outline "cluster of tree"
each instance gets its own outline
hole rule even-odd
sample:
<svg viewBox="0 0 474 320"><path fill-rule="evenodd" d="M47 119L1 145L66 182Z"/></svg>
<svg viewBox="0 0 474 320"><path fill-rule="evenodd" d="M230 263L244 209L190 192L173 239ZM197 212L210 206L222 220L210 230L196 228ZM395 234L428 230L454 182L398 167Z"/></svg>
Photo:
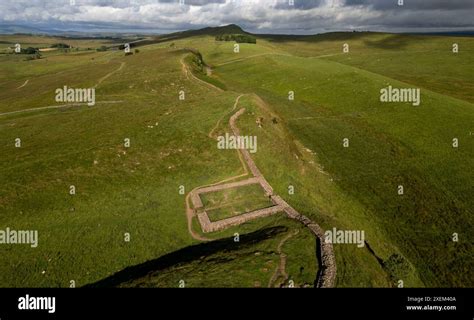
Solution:
<svg viewBox="0 0 474 320"><path fill-rule="evenodd" d="M40 52L38 48L28 47L26 48L21 48L21 49L19 53L20 54L30 55L25 59L28 60L34 60L42 58Z"/></svg>
<svg viewBox="0 0 474 320"><path fill-rule="evenodd" d="M99 53L100 52L107 51L109 49L105 46L102 46L96 49Z"/></svg>
<svg viewBox="0 0 474 320"><path fill-rule="evenodd" d="M51 44L51 48L66 49L72 48L71 47L71 46L67 44L63 43L57 43L52 45Z"/></svg>
<svg viewBox="0 0 474 320"><path fill-rule="evenodd" d="M202 54L197 50L193 48L184 48L184 50L189 52L193 54L192 57L192 61L197 69L201 72L205 69L203 68L208 66L206 64L204 61Z"/></svg>
<svg viewBox="0 0 474 320"><path fill-rule="evenodd" d="M39 49L37 48L29 47L25 49L22 48L20 53L23 54L34 54L39 53Z"/></svg>
<svg viewBox="0 0 474 320"><path fill-rule="evenodd" d="M30 47L24 50L28 51L25 53L30 55L26 58L27 62L29 60L34 60L41 59L41 55L40 51L36 48L30 48Z"/></svg>
<svg viewBox="0 0 474 320"><path fill-rule="evenodd" d="M133 54L133 52L129 51L131 52L127 52L126 51L125 56L133 55L135 53L136 54L138 54L140 52L139 49L135 49Z"/></svg>
<svg viewBox="0 0 474 320"><path fill-rule="evenodd" d="M225 34L221 35L217 35L215 38L216 41L234 41L238 43L249 43L256 44L257 42L256 38L254 36L245 34Z"/></svg>
<svg viewBox="0 0 474 320"><path fill-rule="evenodd" d="M203 71L203 68L205 65L202 55L199 51L197 52L196 52L193 59L195 64L196 64L200 71Z"/></svg>

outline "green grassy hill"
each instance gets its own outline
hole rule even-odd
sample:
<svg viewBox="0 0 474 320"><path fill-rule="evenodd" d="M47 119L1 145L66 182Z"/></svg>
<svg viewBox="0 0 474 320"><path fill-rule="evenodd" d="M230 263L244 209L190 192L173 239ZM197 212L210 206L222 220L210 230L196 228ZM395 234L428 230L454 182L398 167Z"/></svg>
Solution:
<svg viewBox="0 0 474 320"><path fill-rule="evenodd" d="M471 284L472 244L472 209L473 190L472 157L474 150L471 129L474 117L470 95L474 77L465 71L467 65L472 66L472 39L402 36L396 42L393 35L357 35L347 38L337 35L301 44L305 52L296 50L295 55L308 55L313 47L312 57L286 56L277 53L253 57L231 64L216 67L214 72L228 87L239 91L256 93L265 100L275 114L287 127L292 138L316 154L313 160L321 165L344 195L357 203L344 208L347 199L322 198L314 202L314 209L307 212L321 219L338 216L336 220L326 223L327 228L334 226L367 230L369 244L384 261L395 253L401 253L414 266L409 285L444 286L465 286ZM256 156L260 161L259 165L272 184L281 183L281 193L290 181L301 181L301 192L308 197L325 191L312 189L317 182L305 181L302 175L290 178L287 172L276 173L277 161L272 157L262 156L263 151ZM416 83L421 87L423 103L419 108L406 104L385 104L379 102L379 89L389 86L408 87ZM350 54L329 53L324 46L329 42L337 48L339 41L353 43ZM465 52L458 57L449 51L453 41L460 43ZM309 200L305 198L291 203L303 211ZM422 43L428 54L411 53L409 49L417 50L417 43ZM455 232L463 235L464 240L457 243L450 240ZM457 149L452 147L453 137L463 141L463 146ZM290 102L287 97L290 90L295 91L296 101ZM344 138L350 139L352 145L346 149L341 146ZM397 185L404 185L404 196L397 196ZM278 47L290 52L293 45L285 43ZM445 65L436 68L437 60L444 58ZM443 38L445 51L440 58L435 54L443 49ZM375 54L369 44L378 43ZM322 58L311 58L318 55L322 45ZM295 151L291 151L297 158L301 156ZM456 79L456 87L449 85Z"/></svg>
<svg viewBox="0 0 474 320"><path fill-rule="evenodd" d="M259 146L254 160L277 193L300 212L316 220L322 227L365 231L368 246L335 245L339 287L394 286L402 279L406 286L472 286L473 169L473 75L467 71L473 68L474 38L353 33L300 37L259 36L256 44L240 44L240 53L234 53L234 42L215 42L216 33L240 33L226 28L159 39L158 43L142 46L137 54L125 57L122 51L91 51L105 43L77 42L79 52L46 52L41 60L27 61L20 55L0 54L0 146L1 150L0 228L39 230L39 247L1 245L0 286L67 287L72 279L79 285L142 287L159 286L178 286L181 279L188 286L268 286L281 258L278 248L283 240L282 251L287 256L287 278L273 281L273 286L286 285L291 278L297 287L313 283L317 271L316 244L307 230L279 215L206 236L222 241L199 244L188 233L185 211L185 195L178 193L181 185L188 192L196 187L213 183L244 173L236 152L218 150L208 134L218 124L215 134L229 132L228 122L236 97L246 92L239 105L247 110L238 123L244 135L257 135ZM54 90L63 86L96 88L96 107L79 106L2 114L22 110L56 105ZM422 103L418 108L404 103L393 104L379 103L379 90L389 85L421 88ZM193 67L192 55L183 48L196 48L212 72ZM221 92L200 83L183 71L183 60L198 78L226 90ZM57 43L57 39L28 39L28 43ZM396 255L402 256L408 268L392 263ZM460 44L460 54L450 52L453 41ZM342 44L349 43L351 52L342 55ZM404 185L405 195L397 195L397 185ZM241 235L240 245L232 241L235 232ZM350 139L350 148L342 148L343 138ZM295 91L295 101L288 101L288 91ZM459 148L452 148L452 138L459 138ZM15 148L15 138L21 138L22 148ZM452 233L459 233L459 242L452 242ZM76 186L76 195L69 195L70 185ZM295 195L288 194L288 185L295 187ZM180 90L185 92L186 100L178 100ZM132 142L129 148L123 147L126 137ZM255 123L260 117L264 121L261 129ZM124 241L125 233L130 234L130 242ZM194 221L193 228L199 233L199 225Z"/></svg>

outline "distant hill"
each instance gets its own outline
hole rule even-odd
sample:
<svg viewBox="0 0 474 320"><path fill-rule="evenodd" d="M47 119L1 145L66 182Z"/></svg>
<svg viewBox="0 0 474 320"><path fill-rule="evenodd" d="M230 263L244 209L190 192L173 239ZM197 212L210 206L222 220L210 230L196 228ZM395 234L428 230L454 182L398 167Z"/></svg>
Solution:
<svg viewBox="0 0 474 320"><path fill-rule="evenodd" d="M26 26L16 25L6 25L0 24L0 34L42 34L53 33L52 30L45 30Z"/></svg>
<svg viewBox="0 0 474 320"><path fill-rule="evenodd" d="M165 39L170 40L202 35L216 36L226 34L248 34L257 36L263 38L269 38L277 40L300 39L307 39L321 34L297 35L299 34L253 34L242 29L239 25L233 24L215 27L207 27L199 29L194 29L159 35L148 32L133 31L109 31L105 32L93 31L83 31L63 30L64 25L60 26L56 26L42 27L34 25L22 24L14 24L0 23L0 34L29 34L52 35L59 35L67 37L84 37L88 38L97 37L113 37L120 38L126 35L155 37L155 42ZM460 30L462 31L430 32L410 32L406 34L425 35L460 36L474 36L474 30ZM322 34L341 34L346 35L353 32L348 31L336 31ZM379 33L376 31L365 31L360 33Z"/></svg>
<svg viewBox="0 0 474 320"><path fill-rule="evenodd" d="M241 27L235 24L231 24L229 25L218 27L209 27L201 29L195 30L190 30L185 32L189 32L197 34L215 35L228 34L250 34L242 29Z"/></svg>
<svg viewBox="0 0 474 320"><path fill-rule="evenodd" d="M211 36L216 36L228 34L237 34L252 35L251 33L244 31L240 26L233 24L217 27L208 27L200 29L183 31L162 35L157 36L143 40L138 41L131 43L132 47L135 47L175 40L196 36L206 35Z"/></svg>
<svg viewBox="0 0 474 320"><path fill-rule="evenodd" d="M184 38L192 36L206 35L215 36L227 34L250 34L242 29L240 26L233 24L217 27L208 27L200 29L183 31L160 36L157 37L157 39L165 39L167 40Z"/></svg>

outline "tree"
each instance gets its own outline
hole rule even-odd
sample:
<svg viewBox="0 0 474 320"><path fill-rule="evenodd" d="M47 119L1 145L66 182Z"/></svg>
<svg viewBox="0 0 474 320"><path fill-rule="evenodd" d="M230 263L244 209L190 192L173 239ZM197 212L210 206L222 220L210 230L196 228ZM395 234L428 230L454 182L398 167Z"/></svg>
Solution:
<svg viewBox="0 0 474 320"><path fill-rule="evenodd" d="M66 49L71 48L71 46L67 44L63 43L57 43L52 45L51 44L51 48L55 48Z"/></svg>
<svg viewBox="0 0 474 320"><path fill-rule="evenodd" d="M215 38L216 41L235 41L238 43L249 43L256 44L257 42L256 38L254 36L245 34L225 34L221 35L217 35Z"/></svg>
<svg viewBox="0 0 474 320"><path fill-rule="evenodd" d="M35 54L38 50L38 49L31 47L29 47L25 49L21 49L21 53L26 54Z"/></svg>

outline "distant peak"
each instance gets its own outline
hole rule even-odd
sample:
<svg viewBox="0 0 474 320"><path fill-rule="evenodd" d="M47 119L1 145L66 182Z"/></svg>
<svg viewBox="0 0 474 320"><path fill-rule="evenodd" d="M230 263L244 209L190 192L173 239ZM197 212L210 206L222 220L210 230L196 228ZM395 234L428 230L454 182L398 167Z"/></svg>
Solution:
<svg viewBox="0 0 474 320"><path fill-rule="evenodd" d="M243 31L243 30L239 25L235 24L228 24L230 25L221 26L224 28L233 28L238 29Z"/></svg>
<svg viewBox="0 0 474 320"><path fill-rule="evenodd" d="M246 33L241 27L235 24L230 24L228 25L227 25L211 28L210 29L216 32L221 33Z"/></svg>

